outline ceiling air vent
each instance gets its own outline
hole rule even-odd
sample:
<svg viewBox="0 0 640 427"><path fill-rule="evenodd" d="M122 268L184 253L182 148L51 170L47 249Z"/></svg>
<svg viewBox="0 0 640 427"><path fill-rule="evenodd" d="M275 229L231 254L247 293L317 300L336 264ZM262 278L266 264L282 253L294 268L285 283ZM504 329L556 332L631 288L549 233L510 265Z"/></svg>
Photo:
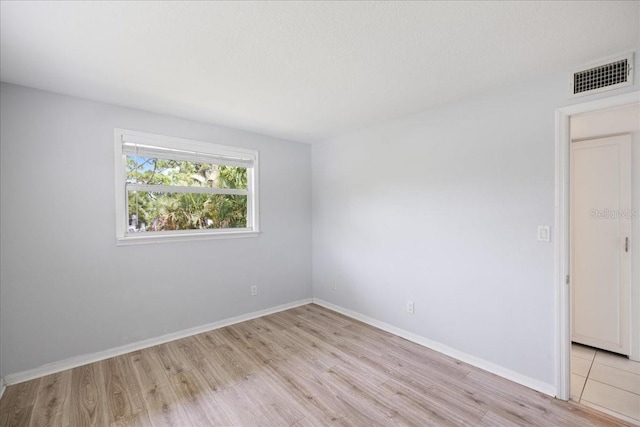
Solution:
<svg viewBox="0 0 640 427"><path fill-rule="evenodd" d="M581 96L611 90L623 87L633 85L633 53L627 55L610 60L605 63L601 62L584 69L574 72L571 77L571 92L572 96Z"/></svg>

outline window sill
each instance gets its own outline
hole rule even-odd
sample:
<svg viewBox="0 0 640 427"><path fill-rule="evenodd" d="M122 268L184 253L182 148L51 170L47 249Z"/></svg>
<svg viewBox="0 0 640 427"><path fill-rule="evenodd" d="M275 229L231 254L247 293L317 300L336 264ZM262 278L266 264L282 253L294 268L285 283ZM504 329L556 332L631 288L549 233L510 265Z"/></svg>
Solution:
<svg viewBox="0 0 640 427"><path fill-rule="evenodd" d="M130 235L117 237L117 246L123 246L147 244L152 244L176 242L195 241L207 240L226 239L244 238L259 237L260 231L244 230L234 230L232 231L200 232L192 233L184 232L186 233L152 234Z"/></svg>

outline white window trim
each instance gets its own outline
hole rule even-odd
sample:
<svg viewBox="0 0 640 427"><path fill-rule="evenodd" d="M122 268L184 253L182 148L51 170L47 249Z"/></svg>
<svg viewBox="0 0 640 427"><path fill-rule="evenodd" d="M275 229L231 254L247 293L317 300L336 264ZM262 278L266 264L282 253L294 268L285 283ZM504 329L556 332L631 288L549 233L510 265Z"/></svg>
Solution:
<svg viewBox="0 0 640 427"><path fill-rule="evenodd" d="M204 142L116 128L114 134L115 195L116 241L118 246L155 243L217 239L255 237L259 236L259 186L258 182L259 170L259 151ZM253 167L247 170L247 180L249 194L247 200L248 211L247 216L247 228L235 229L186 230L129 234L126 202L127 198L126 189L126 162L122 146L125 139L129 141L143 142L171 149L190 151L233 158L252 159ZM221 189L214 192L233 194L238 191Z"/></svg>

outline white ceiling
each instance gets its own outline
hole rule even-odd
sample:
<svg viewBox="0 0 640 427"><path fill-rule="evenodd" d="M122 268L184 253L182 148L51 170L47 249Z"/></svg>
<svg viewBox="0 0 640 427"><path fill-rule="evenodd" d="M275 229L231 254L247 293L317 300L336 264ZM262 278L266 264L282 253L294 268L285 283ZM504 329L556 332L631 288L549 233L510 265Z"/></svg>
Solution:
<svg viewBox="0 0 640 427"><path fill-rule="evenodd" d="M3 81L186 118L238 128L304 142L319 141L383 121L435 107L469 95L515 83L640 46L640 1L534 2L90 2L0 2L0 77Z"/></svg>

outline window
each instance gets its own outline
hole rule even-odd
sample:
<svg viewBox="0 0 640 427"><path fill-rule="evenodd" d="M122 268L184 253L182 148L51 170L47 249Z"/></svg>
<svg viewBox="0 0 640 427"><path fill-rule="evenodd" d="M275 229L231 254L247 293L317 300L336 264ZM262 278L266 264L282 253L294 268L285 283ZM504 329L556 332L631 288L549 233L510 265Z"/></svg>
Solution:
<svg viewBox="0 0 640 427"><path fill-rule="evenodd" d="M258 199L257 195L258 157L257 151L119 129L115 129L116 216L117 244L128 244L224 237L244 237L258 235Z"/></svg>

